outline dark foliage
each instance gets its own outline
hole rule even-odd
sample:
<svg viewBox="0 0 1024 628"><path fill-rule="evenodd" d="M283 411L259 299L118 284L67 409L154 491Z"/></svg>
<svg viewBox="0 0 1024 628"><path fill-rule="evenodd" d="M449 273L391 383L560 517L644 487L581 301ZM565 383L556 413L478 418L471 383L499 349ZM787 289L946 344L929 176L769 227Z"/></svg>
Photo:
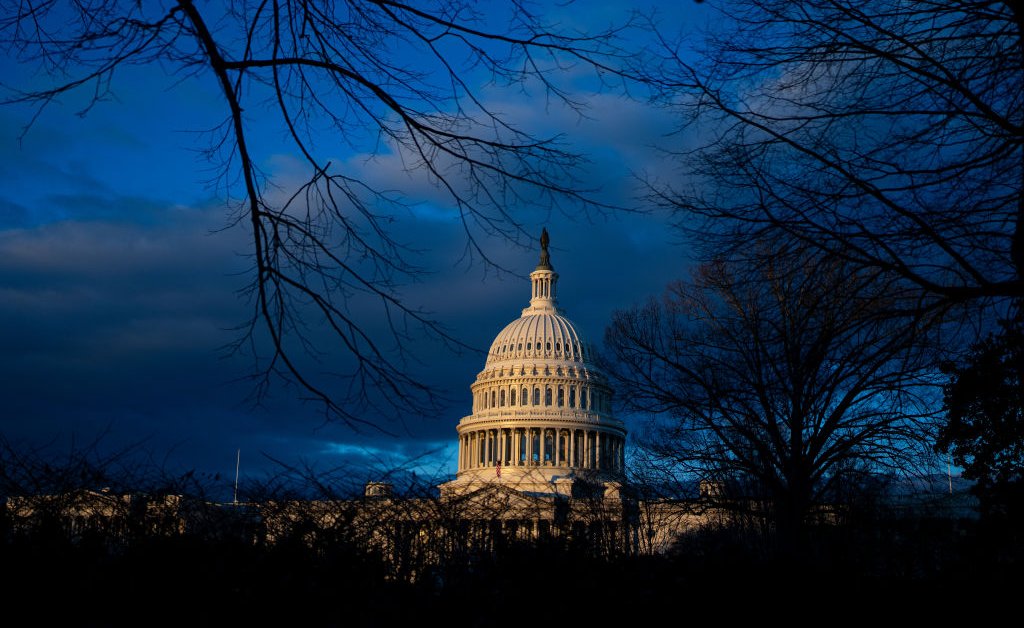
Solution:
<svg viewBox="0 0 1024 628"><path fill-rule="evenodd" d="M944 390L944 401L949 423L941 430L936 447L938 451L949 452L954 463L963 468L965 477L976 481L975 490L982 501L983 512L990 517L1005 518L1017 522L1024 521L1024 323L1018 318L1001 324L1001 331L974 345L966 361L947 368L950 379Z"/></svg>

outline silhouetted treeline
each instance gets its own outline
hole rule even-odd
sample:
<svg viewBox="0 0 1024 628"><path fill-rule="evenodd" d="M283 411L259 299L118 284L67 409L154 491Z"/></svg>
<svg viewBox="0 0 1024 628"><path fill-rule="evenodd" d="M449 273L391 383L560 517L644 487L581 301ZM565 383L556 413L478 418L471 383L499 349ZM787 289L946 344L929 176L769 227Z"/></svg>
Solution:
<svg viewBox="0 0 1024 628"><path fill-rule="evenodd" d="M143 464L125 465L123 456L102 457L91 451L66 456L61 466L4 445L0 535L8 612L40 621L58 619L89 625L196 624L284 621L292 625L378 625L420 620L428 614L448 613L471 625L502 625L510 612L603 620L608 605L635 605L641 615L676 603L681 592L710 614L709 602L731 594L764 601L797 587L806 595L844 589L918 598L943 592L996 591L1018 582L1023 548L1016 526L977 517L974 503L961 491L950 497L921 490L900 496L875 486L842 503L822 505L817 522L808 525L801 554L782 553L762 501L728 498L707 490L699 497L671 501L636 489L617 501L598 496L538 502L503 488L480 499L440 499L427 481L410 482L396 488L381 482L364 492L354 473L328 472L306 477L296 469L247 487L239 503L212 500L214 478L169 477ZM659 548L645 541L667 533L652 512L687 512L702 525L679 525L670 542ZM60 602L42 608L29 602L42 594Z"/></svg>

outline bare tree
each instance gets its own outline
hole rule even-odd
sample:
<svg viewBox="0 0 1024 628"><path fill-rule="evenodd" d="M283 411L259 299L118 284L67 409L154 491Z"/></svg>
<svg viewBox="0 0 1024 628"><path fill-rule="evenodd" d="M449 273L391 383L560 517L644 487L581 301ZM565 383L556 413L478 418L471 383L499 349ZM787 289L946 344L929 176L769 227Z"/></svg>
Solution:
<svg viewBox="0 0 1024 628"><path fill-rule="evenodd" d="M494 13L467 3L442 0L414 4L389 0L319 2L296 0L238 1L199 5L190 0L138 3L97 0L65 3L35 0L5 4L0 15L0 46L11 59L34 66L51 81L46 87L11 93L3 102L35 103L37 118L50 102L79 89L91 94L89 108L108 97L116 87L116 73L126 65L149 64L165 68L170 82L194 76L214 78L224 98L225 122L213 132L209 153L235 220L251 235L253 312L235 349L251 348L257 359L256 389L260 396L277 376L295 384L323 408L327 416L357 427L374 423L367 415L420 413L434 398L429 387L408 373L406 340L423 334L455 347L461 344L421 310L404 302L397 286L421 273L408 255L416 247L397 240L388 226L407 201L399 192L375 187L355 170L326 160L322 144L395 151L410 171L417 171L439 188L459 214L466 234L467 256L488 259L479 238L496 235L516 239L524 234L513 210L521 200L543 205L566 201L596 208L602 205L584 197L573 171L581 159L554 138L537 137L488 104L479 87L485 84L527 89L578 111L583 106L558 85L559 72L581 66L610 77L620 56L613 31L589 35L551 27L517 1ZM255 111L262 109L275 116L294 152L303 159L309 179L293 189L282 189L260 170L261 157L250 142ZM336 380L303 365L305 359L322 353L346 354L352 365ZM333 333L332 347L325 350L310 328L324 326ZM368 315L352 304L365 297L380 305ZM269 340L269 354L260 350L264 337ZM372 327L385 320L383 336Z"/></svg>
<svg viewBox="0 0 1024 628"><path fill-rule="evenodd" d="M723 4L716 29L694 63L666 38L662 63L650 65L649 79L663 87L664 103L679 110L689 128L700 130L704 139L696 149L677 153L694 177L688 185L654 182L656 200L680 212L680 222L720 236L713 246L729 243L740 250L753 235L793 239L862 267L889 272L909 282L933 304L982 303L1024 295L1024 60L1021 40L1024 9L1020 2L930 2L826 0L746 0Z"/></svg>
<svg viewBox="0 0 1024 628"><path fill-rule="evenodd" d="M765 498L784 542L793 542L818 506L834 498L836 488L859 472L914 469L928 450L936 408L927 368L931 362L926 331L917 320L892 316L893 282L880 273L854 269L838 259L761 247L761 264L753 269L732 259L702 266L691 281L670 285L664 299L616 314L605 338L615 362L609 367L620 395L631 409L654 415L656 423L644 446L679 472L700 481L703 496L758 509L756 499Z"/></svg>

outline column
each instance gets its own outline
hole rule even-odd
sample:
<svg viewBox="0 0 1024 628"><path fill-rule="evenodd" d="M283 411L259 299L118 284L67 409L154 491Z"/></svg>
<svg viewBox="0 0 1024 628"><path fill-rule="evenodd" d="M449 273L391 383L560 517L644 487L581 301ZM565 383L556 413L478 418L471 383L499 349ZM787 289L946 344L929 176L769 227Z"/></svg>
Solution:
<svg viewBox="0 0 1024 628"><path fill-rule="evenodd" d="M601 439L601 431L595 431L595 449L596 455L595 468L601 469L604 461L602 460Z"/></svg>
<svg viewBox="0 0 1024 628"><path fill-rule="evenodd" d="M546 447L546 428L541 428L537 431L539 431L538 445L539 445L538 459L538 465L542 467L545 463Z"/></svg>

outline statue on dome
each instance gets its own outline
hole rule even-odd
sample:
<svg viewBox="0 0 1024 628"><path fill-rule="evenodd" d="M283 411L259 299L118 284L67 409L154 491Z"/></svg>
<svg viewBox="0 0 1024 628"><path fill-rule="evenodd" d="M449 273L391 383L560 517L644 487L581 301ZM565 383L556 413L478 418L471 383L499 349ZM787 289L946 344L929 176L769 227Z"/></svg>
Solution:
<svg viewBox="0 0 1024 628"><path fill-rule="evenodd" d="M549 242L549 236L546 227L542 229L542 233L540 237L540 241L541 249L540 258L537 269L552 270L548 248Z"/></svg>

